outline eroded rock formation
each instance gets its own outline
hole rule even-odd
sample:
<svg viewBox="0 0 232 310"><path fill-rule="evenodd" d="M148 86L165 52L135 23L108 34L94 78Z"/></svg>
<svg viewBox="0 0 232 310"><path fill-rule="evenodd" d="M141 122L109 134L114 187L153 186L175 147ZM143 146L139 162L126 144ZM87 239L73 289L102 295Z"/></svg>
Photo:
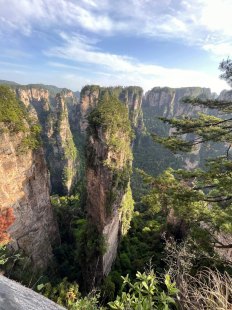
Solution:
<svg viewBox="0 0 232 310"><path fill-rule="evenodd" d="M96 85L86 85L82 90L80 96L80 128L82 133L85 133L86 129L88 125L88 121L87 118L89 114L97 105L101 96L105 93L108 93L116 97L128 107L129 115L133 129L136 131L141 131L143 128L143 118L141 106L142 102L143 91L141 87L134 86L126 87L109 87L107 88Z"/></svg>
<svg viewBox="0 0 232 310"><path fill-rule="evenodd" d="M94 251L94 257L90 257L87 268L87 285L90 287L100 282L104 275L108 274L116 256L118 243L123 223L122 218L123 210L121 209L123 198L127 191L130 178L132 158L131 147L131 142L132 134L127 107L119 101L107 95L103 100L101 100L96 108L92 110L88 120L87 171L87 203L88 222L91 227L95 226L95 235L91 238L103 238L105 245L105 251Z"/></svg>
<svg viewBox="0 0 232 310"><path fill-rule="evenodd" d="M38 268L44 269L52 259L52 245L59 240L58 228L54 218L49 195L49 180L48 173L43 150L40 146L37 150L22 149L23 141L25 134L24 132L10 133L5 126L1 122L0 139L1 143L0 148L0 206L2 210L12 207L14 212L15 220L9 230L10 235L12 239L10 246L16 250L20 249L24 251L27 256L31 258L33 264Z"/></svg>
<svg viewBox="0 0 232 310"><path fill-rule="evenodd" d="M74 143L69 121L69 110L77 106L77 99L71 90L64 89L58 94L51 93L46 89L40 87L30 86L16 86L15 91L19 99L30 109L30 113L37 117L42 127L42 137L45 154L50 174L52 193L63 195L68 194L71 192L78 176L78 171L79 161L77 149Z"/></svg>
<svg viewBox="0 0 232 310"><path fill-rule="evenodd" d="M190 106L192 105L182 103L181 100L185 97L213 98L214 96L209 88L191 87L175 88L163 87L155 87L147 92L144 97L143 102L143 107L152 107L153 110L156 116L165 117L171 118L189 113L193 114L195 112L199 111L199 108Z"/></svg>
<svg viewBox="0 0 232 310"><path fill-rule="evenodd" d="M159 144L154 143L149 133L154 133L164 137L171 133L170 127L162 122L158 117L164 117L169 118L178 117L186 115L190 115L192 116L198 114L196 113L203 110L198 107L193 107L189 104L186 104L181 102L184 97L215 98L215 94L211 93L210 89L197 87L172 88L164 87L154 87L144 95L142 106L143 114L143 118L147 133L140 138L139 143L134 145L134 166L142 169L151 174L156 175L169 167L177 168L184 167L188 169L196 167L202 159L200 158L205 158L207 149L196 149L196 151L189 156L177 155L177 156ZM143 161L145 157L147 161Z"/></svg>

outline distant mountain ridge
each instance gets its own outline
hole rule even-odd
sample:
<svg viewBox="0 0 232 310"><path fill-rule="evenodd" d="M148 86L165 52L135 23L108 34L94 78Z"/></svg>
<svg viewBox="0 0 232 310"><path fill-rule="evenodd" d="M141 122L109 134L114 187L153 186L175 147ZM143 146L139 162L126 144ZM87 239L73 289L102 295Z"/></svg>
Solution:
<svg viewBox="0 0 232 310"><path fill-rule="evenodd" d="M4 80L0 80L0 84L3 85L3 84L6 85L19 85L19 84L13 81Z"/></svg>
<svg viewBox="0 0 232 310"><path fill-rule="evenodd" d="M13 81L4 80L0 80L0 85L8 85L13 87L15 86L19 87L31 88L29 87L38 88L42 88L48 90L51 95L55 96L56 94L61 92L65 90L70 90L66 88L61 88L54 85L48 85L40 83L36 84L30 84L24 85L17 83ZM73 92L78 99L80 98L80 92L78 91L73 91Z"/></svg>

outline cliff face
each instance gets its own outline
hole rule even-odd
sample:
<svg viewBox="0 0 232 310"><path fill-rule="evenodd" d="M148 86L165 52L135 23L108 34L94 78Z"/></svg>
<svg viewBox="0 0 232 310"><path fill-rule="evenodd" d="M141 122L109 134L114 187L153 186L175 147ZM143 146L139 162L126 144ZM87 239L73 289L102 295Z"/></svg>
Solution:
<svg viewBox="0 0 232 310"><path fill-rule="evenodd" d="M88 122L87 118L90 112L97 106L100 94L100 86L90 85L92 86L86 86L81 90L80 99L80 130L84 135L88 126Z"/></svg>
<svg viewBox="0 0 232 310"><path fill-rule="evenodd" d="M223 90L218 97L218 100L231 101L232 99L232 91Z"/></svg>
<svg viewBox="0 0 232 310"><path fill-rule="evenodd" d="M88 286L93 285L95 280L100 282L103 277L109 273L112 264L116 256L118 242L122 226L122 212L121 207L124 195L126 194L130 177L131 164L132 160L131 147L131 131L127 108L119 101L109 98L100 102L98 107L94 109L90 115L88 130L87 161L87 205L88 221L90 226L95 226L98 235L105 240L106 252L100 252L89 260L87 275Z"/></svg>
<svg viewBox="0 0 232 310"><path fill-rule="evenodd" d="M181 103L181 99L188 96L192 97L207 98L214 98L215 95L211 93L210 89L206 88L192 87L178 88L156 87L146 93L143 99L142 107L144 119L144 123L148 134L142 137L139 144L135 145L134 150L134 166L143 169L147 172L156 175L158 174L170 166L174 168L179 168L184 166L188 169L196 167L200 159L203 155L200 154L201 150L197 150L195 153L188 157L182 156L176 156L161 145L154 143L149 135L151 133L155 133L162 136L167 136L170 132L170 128L159 119L159 117L164 117L171 118L186 115L194 115L203 110L198 107L193 107L189 104ZM146 156L146 161L143 160Z"/></svg>
<svg viewBox="0 0 232 310"><path fill-rule="evenodd" d="M56 95L54 108L51 109L49 114L47 118L47 121L44 125L44 136L46 155L47 160L51 177L51 181L52 189L53 193L57 193L62 195L69 194L73 188L77 178L78 174L79 161L78 156L77 150L74 143L72 133L70 129L69 119L68 114L68 108L66 102L66 97L62 94Z"/></svg>
<svg viewBox="0 0 232 310"><path fill-rule="evenodd" d="M15 220L9 231L12 240L10 244L15 250L22 249L26 255L30 257L33 263L36 267L44 269L52 258L52 246L58 239L58 232L56 222L53 216L49 195L49 181L47 169L42 148L33 151L26 149L22 152L21 148L25 133L18 133L10 134L5 127L1 124L0 138L1 142L0 149L0 174L2 177L0 180L0 205L2 210L6 208L12 207L14 211Z"/></svg>
<svg viewBox="0 0 232 310"><path fill-rule="evenodd" d="M214 97L209 88L192 87L176 88L170 88L166 87L162 88L160 87L156 87L146 93L143 100L143 108L152 107L153 113L157 116L161 116L170 118L189 113L193 114L195 112L199 110L199 109L188 104L181 103L181 99L189 96L191 97L210 98Z"/></svg>
<svg viewBox="0 0 232 310"><path fill-rule="evenodd" d="M42 127L42 138L47 162L50 173L51 188L53 193L57 193L62 195L70 193L77 178L77 172L79 164L78 156L76 148L74 144L72 133L70 129L69 118L69 106L71 108L77 105L77 101L75 96L70 90L64 90L60 93L56 95L43 88L27 87L16 87L16 93L18 97L25 105L31 109L31 114L34 114L38 119Z"/></svg>

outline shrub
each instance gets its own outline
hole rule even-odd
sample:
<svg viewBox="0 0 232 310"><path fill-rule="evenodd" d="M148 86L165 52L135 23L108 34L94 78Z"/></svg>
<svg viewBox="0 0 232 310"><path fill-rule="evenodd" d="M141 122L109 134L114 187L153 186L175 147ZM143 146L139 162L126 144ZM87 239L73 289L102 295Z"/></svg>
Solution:
<svg viewBox="0 0 232 310"><path fill-rule="evenodd" d="M196 310L200 309L215 310L232 310L232 278L226 273L222 274L217 270L212 270L207 268L201 271L200 271L194 276L188 275L190 274L183 275L182 280L180 283L181 288L180 301L180 308L184 310L189 310L187 309Z"/></svg>
<svg viewBox="0 0 232 310"><path fill-rule="evenodd" d="M133 309L137 310L138 309L148 310L153 309L162 309L166 310L173 309L168 306L175 306L176 304L174 298L178 292L174 282L172 283L168 274L165 275L164 283L166 288L164 290L160 288L160 282L152 270L148 273L143 273L137 272L136 276L137 280L135 283L130 282L129 276L123 277L123 288L128 285L129 291L127 292L123 291L122 295L117 297L115 301L109 303L110 308L120 310Z"/></svg>
<svg viewBox="0 0 232 310"><path fill-rule="evenodd" d="M24 107L20 104L19 100L17 100L15 95L12 90L8 87L3 85L0 85L0 122L2 122L6 124L8 128L12 131L21 131L25 130L25 121L24 123L26 111Z"/></svg>
<svg viewBox="0 0 232 310"><path fill-rule="evenodd" d="M15 217L13 213L13 208L8 208L2 211L1 210L0 219L0 246L3 246L10 242L10 236L7 232L7 230L13 223L15 219Z"/></svg>

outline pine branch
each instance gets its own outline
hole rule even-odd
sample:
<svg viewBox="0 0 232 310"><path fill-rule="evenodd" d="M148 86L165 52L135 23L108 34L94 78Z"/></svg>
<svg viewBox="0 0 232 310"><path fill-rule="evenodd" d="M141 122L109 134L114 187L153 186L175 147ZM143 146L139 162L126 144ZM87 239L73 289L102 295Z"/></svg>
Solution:
<svg viewBox="0 0 232 310"><path fill-rule="evenodd" d="M199 190L211 188L214 188L218 185L204 185L206 186L193 187L193 190Z"/></svg>
<svg viewBox="0 0 232 310"><path fill-rule="evenodd" d="M203 200L203 201L208 202L223 202L228 201L232 199L232 196L228 196L223 198L222 196L211 196L213 197L208 197L204 199Z"/></svg>

